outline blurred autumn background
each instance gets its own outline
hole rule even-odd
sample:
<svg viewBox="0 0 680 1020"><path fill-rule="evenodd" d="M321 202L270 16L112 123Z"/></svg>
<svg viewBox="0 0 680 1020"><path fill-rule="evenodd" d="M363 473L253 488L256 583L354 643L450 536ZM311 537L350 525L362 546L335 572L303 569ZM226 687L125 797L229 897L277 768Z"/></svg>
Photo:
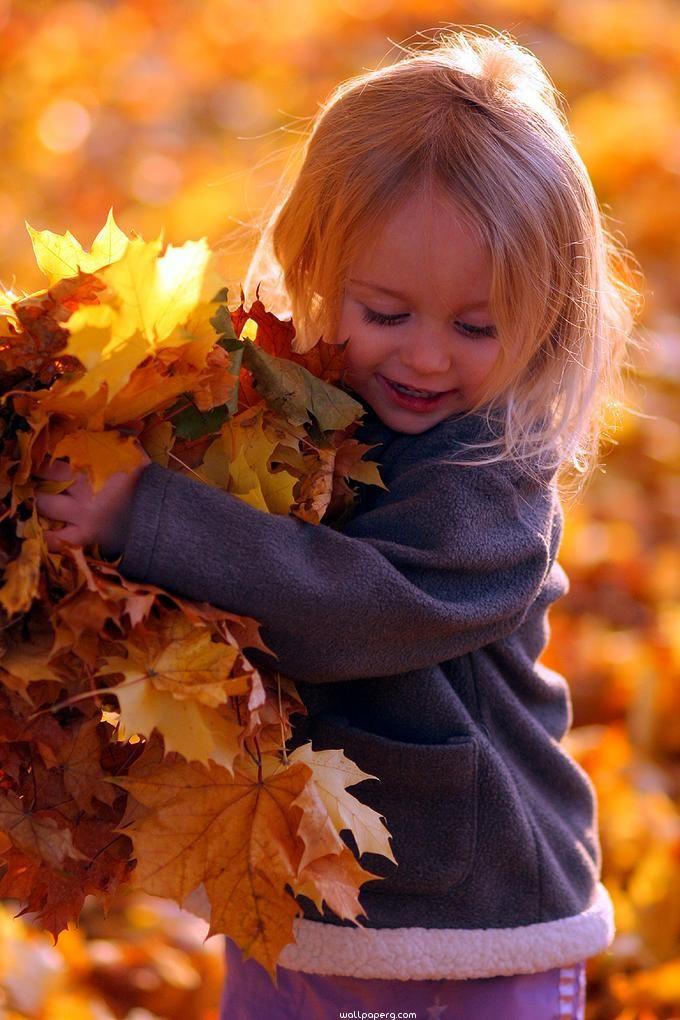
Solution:
<svg viewBox="0 0 680 1020"><path fill-rule="evenodd" d="M588 1019L648 1020L680 1016L680 638L678 517L680 510L678 392L680 385L680 13L676 0L421 0L205 0L81 0L0 2L0 126L4 155L0 167L0 281L26 293L43 287L24 224L61 233L69 228L87 249L112 206L121 229L177 243L203 236L224 249L224 271L234 303L256 240L255 223L282 174L291 172L290 152L314 112L338 80L397 57L400 44L424 45L433 33L459 24L504 29L537 54L566 98L570 124L613 230L621 235L638 260L645 302L638 331L646 349L636 354L626 412L610 450L581 502L569 508L561 559L571 579L571 592L551 611L552 641L544 662L564 673L572 686L574 723L566 745L594 780L599 796L604 880L615 902L618 936L610 950L588 961ZM105 919L94 907L85 910L80 930L63 933L55 947L9 904L0 907L0 1016L72 1020L215 1018L222 972L220 939L204 941L205 925L164 901L131 896Z"/></svg>

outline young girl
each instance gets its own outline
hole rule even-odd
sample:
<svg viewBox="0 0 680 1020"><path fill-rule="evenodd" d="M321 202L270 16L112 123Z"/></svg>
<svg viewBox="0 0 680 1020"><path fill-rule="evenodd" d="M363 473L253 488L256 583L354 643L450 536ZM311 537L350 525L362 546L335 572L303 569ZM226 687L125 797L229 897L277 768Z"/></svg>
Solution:
<svg viewBox="0 0 680 1020"><path fill-rule="evenodd" d="M584 960L612 944L613 904L601 883L595 788L561 743L573 720L565 678L537 663L548 639L547 610L568 588L556 557L563 525L557 486L570 466L584 476L595 458L605 404L615 390L633 317L634 288L624 281L625 253L607 234L587 172L575 149L553 87L537 59L506 36L463 30L340 86L316 118L298 176L264 232L247 284L265 281L264 303L290 302L301 350L323 337L346 340L346 384L367 411L357 437L372 444L388 490L363 485L353 516L341 530L260 512L233 496L152 462L113 477L98 495L62 460L42 469L43 478L75 478L68 494L38 496L40 512L69 524L49 534L48 544L97 542L106 556L122 555L122 573L263 621L262 635L279 660L253 649L254 665L275 666L296 681L309 713L296 727L292 743L339 749L381 782L366 781L352 791L386 817L398 866L373 854L361 862L382 878L361 888L366 921L357 927L302 897L295 942L283 950L277 991L260 966L227 943L228 975L220 1014L226 1020L331 1020L344 1015L542 1020L584 1016Z"/></svg>

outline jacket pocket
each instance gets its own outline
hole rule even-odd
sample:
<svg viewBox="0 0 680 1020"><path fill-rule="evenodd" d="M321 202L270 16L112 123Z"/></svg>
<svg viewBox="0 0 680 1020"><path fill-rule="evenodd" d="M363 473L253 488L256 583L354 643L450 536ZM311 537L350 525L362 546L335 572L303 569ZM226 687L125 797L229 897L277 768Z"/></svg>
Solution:
<svg viewBox="0 0 680 1020"><path fill-rule="evenodd" d="M339 748L362 770L379 778L366 780L349 788L356 799L381 813L393 838L391 842L397 866L381 855L363 854L361 864L382 879L378 882L369 881L362 888L384 894L426 894L445 893L466 879L472 869L477 835L477 789L478 745L473 734L452 736L445 743L417 744L394 740L350 725L343 716L324 712L310 720L309 734L315 750ZM350 836L349 843L356 855L356 845Z"/></svg>

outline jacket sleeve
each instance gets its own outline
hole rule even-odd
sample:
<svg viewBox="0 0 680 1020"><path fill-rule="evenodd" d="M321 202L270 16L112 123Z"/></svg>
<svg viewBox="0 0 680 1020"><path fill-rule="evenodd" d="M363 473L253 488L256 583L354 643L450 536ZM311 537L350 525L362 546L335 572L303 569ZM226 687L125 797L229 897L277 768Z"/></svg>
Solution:
<svg viewBox="0 0 680 1020"><path fill-rule="evenodd" d="M142 473L133 501L120 571L125 575L260 621L262 638L277 656L276 661L260 651L252 656L255 665L268 665L295 679L319 683L363 677L392 675L450 660L509 634L519 625L540 590L550 565L549 533L554 515L552 502L538 486L518 484L502 465L466 468L431 459L411 465L391 479L388 492L381 492L373 508L353 517L342 531L254 509L233 495L153 463Z"/></svg>

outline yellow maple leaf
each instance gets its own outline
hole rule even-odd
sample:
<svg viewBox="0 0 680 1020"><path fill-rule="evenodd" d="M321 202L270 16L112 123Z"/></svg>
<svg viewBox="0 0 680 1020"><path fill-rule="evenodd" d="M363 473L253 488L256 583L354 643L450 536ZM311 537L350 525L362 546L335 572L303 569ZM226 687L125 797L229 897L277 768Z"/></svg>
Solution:
<svg viewBox="0 0 680 1020"><path fill-rule="evenodd" d="M166 751L176 751L189 761L214 762L232 772L235 759L241 752L240 738L243 728L235 719L231 719L197 701L179 700L169 692L157 689L149 677L142 677L109 689L118 697L120 708L119 737L123 740L136 733L150 736L154 729L163 735Z"/></svg>
<svg viewBox="0 0 680 1020"><path fill-rule="evenodd" d="M357 460L352 466L348 473L348 477L364 483L376 485L384 489L387 489L379 473L379 463L372 461Z"/></svg>
<svg viewBox="0 0 680 1020"><path fill-rule="evenodd" d="M111 391L111 395L103 414L103 418L108 425L117 425L134 419L147 417L152 413L169 405L172 401L195 383L196 377L196 369L189 365L185 366L181 358L173 359L170 369L164 364L161 351L157 357L147 358L143 365L136 365L124 386L116 392Z"/></svg>
<svg viewBox="0 0 680 1020"><path fill-rule="evenodd" d="M187 242L180 247L169 246L160 258L161 238L150 242L136 238L130 241L123 258L101 271L99 275L115 292L117 317L114 330L114 339L121 339L139 332L153 348L167 344L176 327L186 322L198 304L210 301L223 282L215 267L213 254L208 246L205 238ZM180 332L175 342L186 343L186 336Z"/></svg>
<svg viewBox="0 0 680 1020"><path fill-rule="evenodd" d="M244 451L240 449L229 465L229 476L228 489L233 495L237 496L244 502L251 506L266 512L268 511L267 503L262 490L258 473L249 462Z"/></svg>
<svg viewBox="0 0 680 1020"><path fill-rule="evenodd" d="M37 427L41 418L47 421L50 415L62 415L69 418L69 424L73 426L81 425L91 428L103 428L106 423L103 414L106 404L106 387L101 388L101 382L105 375L94 386L94 395L86 396L82 389L73 393L69 375L64 375L49 388L34 391L29 394L18 394L14 398L15 410L27 418L32 418ZM53 428L54 420L49 423Z"/></svg>
<svg viewBox="0 0 680 1020"><path fill-rule="evenodd" d="M128 642L128 658L112 656L103 658L99 673L121 672L125 678L123 683L110 689L117 695L120 706L120 735L137 733L149 736L155 727L162 734L168 751L176 751L189 760L215 761L231 771L235 757L241 752L242 725L224 711L230 697L249 693L251 678L247 675L230 676L239 656L238 649L228 644L212 641L210 628L195 628L185 617L170 619L157 631L150 631Z"/></svg>
<svg viewBox="0 0 680 1020"><path fill-rule="evenodd" d="M87 371L64 386L64 393L82 393L89 398L106 383L108 400L112 401L129 382L134 371L149 355L171 348L181 348L182 369L201 370L217 338L209 319L214 312L212 299L223 283L215 267L215 258L204 239L177 247L170 246L161 256L162 237L147 242L140 238L130 239L124 252L116 262L101 269L97 275L108 285L110 297L100 304L80 306L63 325L71 333L64 353L77 357Z"/></svg>
<svg viewBox="0 0 680 1020"><path fill-rule="evenodd" d="M61 279L76 275L80 271L92 273L122 257L130 240L120 229L115 222L112 209L110 207L106 222L95 238L90 252L86 253L74 236L68 231L62 236L47 230L37 231L26 222L26 226L31 239L37 263L42 272L47 275L50 286Z"/></svg>
<svg viewBox="0 0 680 1020"><path fill-rule="evenodd" d="M266 433L262 407L249 410L237 418L226 422L222 430L222 440L230 460L228 491L257 508L271 513L287 514L294 503L293 489L298 479L286 470L271 471L269 464L278 447L278 439L272 440Z"/></svg>
<svg viewBox="0 0 680 1020"><path fill-rule="evenodd" d="M40 573L41 551L42 540L38 537L30 537L24 539L18 556L5 567L5 582L0 589L0 602L10 616L16 613L27 612L38 592Z"/></svg>
<svg viewBox="0 0 680 1020"><path fill-rule="evenodd" d="M124 436L114 430L99 431L80 429L67 434L57 445L54 451L54 457L68 457L73 468L77 470L84 469L90 476L93 492L99 491L110 476L118 471L130 472L143 462L143 456L133 436Z"/></svg>
<svg viewBox="0 0 680 1020"><path fill-rule="evenodd" d="M76 310L63 325L71 334L67 343L64 353L78 358L87 370L69 383L64 383L59 389L60 395L82 394L89 398L97 394L104 383L107 388L108 399L112 399L128 382L133 371L153 351L149 343L140 332L119 337L115 332L117 323L115 311L107 304L91 306L84 306Z"/></svg>
<svg viewBox="0 0 680 1020"><path fill-rule="evenodd" d="M202 463L195 471L207 484L226 489L228 485L230 470L230 458L225 446L223 437L219 435L207 448L204 454Z"/></svg>
<svg viewBox="0 0 680 1020"><path fill-rule="evenodd" d="M312 769L315 785L333 823L338 830L350 829L355 839L360 853L369 852L383 855L396 864L389 842L390 834L377 811L361 802L347 791L348 787L366 779L377 778L364 772L343 754L341 749L313 751L311 742L306 742L288 755L289 762L303 762Z"/></svg>

